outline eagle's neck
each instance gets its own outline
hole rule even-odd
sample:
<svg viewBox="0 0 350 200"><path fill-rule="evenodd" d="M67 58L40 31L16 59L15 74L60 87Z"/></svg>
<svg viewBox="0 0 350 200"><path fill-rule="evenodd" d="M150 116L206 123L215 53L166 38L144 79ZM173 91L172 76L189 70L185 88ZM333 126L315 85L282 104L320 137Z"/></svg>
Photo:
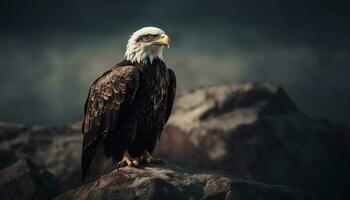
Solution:
<svg viewBox="0 0 350 200"><path fill-rule="evenodd" d="M125 55L125 60L129 60L133 63L146 63L148 62L153 63L154 59L159 58L157 59L163 60L163 53L162 55L163 50L163 46L159 45L152 45L136 42L130 41L127 45L127 47Z"/></svg>
<svg viewBox="0 0 350 200"><path fill-rule="evenodd" d="M144 62L136 62L138 61L134 62L130 61L131 60L124 59L115 65L114 67L129 66L133 66L143 68L152 67L154 65L160 64L164 64L163 60L162 60L159 58L155 58L151 61L148 57Z"/></svg>

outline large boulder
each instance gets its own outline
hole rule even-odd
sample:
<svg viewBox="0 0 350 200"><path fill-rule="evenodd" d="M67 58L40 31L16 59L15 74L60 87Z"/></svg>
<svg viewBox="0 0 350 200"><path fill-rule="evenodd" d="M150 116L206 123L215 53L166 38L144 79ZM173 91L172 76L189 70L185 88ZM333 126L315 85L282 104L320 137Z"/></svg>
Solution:
<svg viewBox="0 0 350 200"><path fill-rule="evenodd" d="M191 169L175 166L169 166L160 168L154 167L148 167L141 169L126 167L115 171L109 174L105 175L94 181L75 189L69 191L56 198L56 200L89 199L127 200L138 199L156 200L163 199L203 199L237 200L250 199L273 200L294 200L301 199L300 194L295 190L283 186L269 185L239 178L235 178L219 174L200 171L201 170Z"/></svg>
<svg viewBox="0 0 350 200"><path fill-rule="evenodd" d="M172 115L157 147L155 154L169 162L187 166L219 170L232 173L241 173L248 174L264 182L269 183L295 186L301 188L310 199L341 199L346 195L348 186L346 182L350 177L350 130L344 126L333 124L325 120L315 121L300 112L281 87L271 83L263 84L244 83L206 87L191 91L178 95Z"/></svg>
<svg viewBox="0 0 350 200"><path fill-rule="evenodd" d="M0 184L1 200L41 200L50 199L59 194L59 188L56 180L54 176L49 172L41 168L36 167L33 163L25 159L21 159L9 166L0 171Z"/></svg>

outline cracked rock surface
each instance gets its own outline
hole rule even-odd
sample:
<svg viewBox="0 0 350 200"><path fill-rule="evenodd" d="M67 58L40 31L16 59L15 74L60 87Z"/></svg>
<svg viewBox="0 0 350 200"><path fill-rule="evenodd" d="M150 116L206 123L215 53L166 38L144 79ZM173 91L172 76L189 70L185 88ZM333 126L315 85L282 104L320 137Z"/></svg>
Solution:
<svg viewBox="0 0 350 200"><path fill-rule="evenodd" d="M282 186L269 185L253 181L239 177L233 177L206 171L201 171L197 169L186 168L173 165L167 165L163 167L147 167L143 169L130 167L127 167L116 170L78 188L70 190L56 198L56 200L81 199L105 199L112 200L135 199L147 199L151 200L162 199L217 199L238 200L242 199L281 200L292 200L301 199L298 192L288 187Z"/></svg>

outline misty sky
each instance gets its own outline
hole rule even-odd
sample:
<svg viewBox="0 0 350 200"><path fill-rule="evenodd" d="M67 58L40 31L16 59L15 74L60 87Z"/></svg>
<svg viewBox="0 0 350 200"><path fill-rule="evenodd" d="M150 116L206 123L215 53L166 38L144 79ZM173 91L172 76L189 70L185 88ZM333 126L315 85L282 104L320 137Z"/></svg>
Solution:
<svg viewBox="0 0 350 200"><path fill-rule="evenodd" d="M246 81L264 82L269 81L282 85L295 103L305 113L316 118L327 118L335 121L349 124L350 110L350 57L349 17L348 6L339 2L315 1L240 0L232 1L167 1L163 0L143 1L90 1L86 0L60 1L16 1L6 0L0 2L0 94L0 120L27 123L63 123L81 118L84 103L89 87L95 78L123 58L126 42L131 33L141 27L151 25L164 29L173 40L173 45L164 52L167 65L176 71L179 91L213 84Z"/></svg>

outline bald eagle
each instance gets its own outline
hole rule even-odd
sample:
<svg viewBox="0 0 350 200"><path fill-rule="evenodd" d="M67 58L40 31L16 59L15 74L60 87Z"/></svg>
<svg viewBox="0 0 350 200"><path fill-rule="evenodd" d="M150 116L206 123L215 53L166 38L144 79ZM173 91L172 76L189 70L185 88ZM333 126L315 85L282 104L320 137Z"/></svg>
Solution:
<svg viewBox="0 0 350 200"><path fill-rule="evenodd" d="M82 160L81 164L83 180L90 180L119 167L130 166L137 167L142 164L158 163L162 163L161 159L156 158L151 155L171 112L174 101L176 89L176 78L174 72L165 65L162 54L164 46L169 46L171 41L164 31L155 27L145 27L132 34L127 44L125 56L123 60L97 78L91 87L85 104L84 113L85 115L82 127L83 136L82 155Z"/></svg>

